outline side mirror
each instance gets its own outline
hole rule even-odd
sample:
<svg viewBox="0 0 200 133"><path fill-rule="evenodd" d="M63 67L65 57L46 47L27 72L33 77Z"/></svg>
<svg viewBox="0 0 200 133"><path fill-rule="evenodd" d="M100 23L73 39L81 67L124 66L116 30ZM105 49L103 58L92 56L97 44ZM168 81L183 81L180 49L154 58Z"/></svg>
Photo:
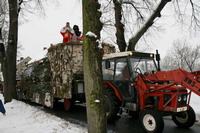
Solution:
<svg viewBox="0 0 200 133"><path fill-rule="evenodd" d="M111 61L106 60L105 63L105 68L107 69L111 67L110 62Z"/></svg>

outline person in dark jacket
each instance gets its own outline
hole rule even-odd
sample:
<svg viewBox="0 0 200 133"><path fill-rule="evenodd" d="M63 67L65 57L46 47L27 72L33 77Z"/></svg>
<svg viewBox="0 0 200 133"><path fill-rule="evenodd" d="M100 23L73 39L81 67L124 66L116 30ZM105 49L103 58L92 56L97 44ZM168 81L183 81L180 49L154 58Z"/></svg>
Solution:
<svg viewBox="0 0 200 133"><path fill-rule="evenodd" d="M83 39L83 37L80 31L79 32L79 28L78 25L74 25L73 28L74 34L73 32L72 41L76 41L74 42L78 41L82 41Z"/></svg>
<svg viewBox="0 0 200 133"><path fill-rule="evenodd" d="M6 111L2 102L0 98L0 112L4 114L5 116Z"/></svg>

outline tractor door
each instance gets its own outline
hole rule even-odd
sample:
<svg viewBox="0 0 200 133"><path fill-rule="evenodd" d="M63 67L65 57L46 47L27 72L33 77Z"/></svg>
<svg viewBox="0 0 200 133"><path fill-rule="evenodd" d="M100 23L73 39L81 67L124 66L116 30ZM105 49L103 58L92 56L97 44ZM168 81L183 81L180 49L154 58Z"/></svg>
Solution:
<svg viewBox="0 0 200 133"><path fill-rule="evenodd" d="M124 98L132 96L131 95L131 83L130 79L131 79L130 69L129 65L128 60L127 58L119 58L115 60L114 78L114 82L117 87L118 87Z"/></svg>
<svg viewBox="0 0 200 133"><path fill-rule="evenodd" d="M119 92L123 99L123 100L130 99L128 100L133 100L133 97L135 97L135 90L132 85L133 82L131 76L131 64L128 57L121 57L123 58L118 58L110 59L105 61L104 60L102 64L103 76L103 80L107 82L108 82L114 86L115 90L115 91Z"/></svg>

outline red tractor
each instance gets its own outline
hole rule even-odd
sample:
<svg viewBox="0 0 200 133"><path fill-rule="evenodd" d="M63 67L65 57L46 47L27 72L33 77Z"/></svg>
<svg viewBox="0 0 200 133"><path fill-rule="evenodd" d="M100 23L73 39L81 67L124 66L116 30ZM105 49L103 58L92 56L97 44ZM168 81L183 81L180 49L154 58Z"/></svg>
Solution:
<svg viewBox="0 0 200 133"><path fill-rule="evenodd" d="M169 71L160 71L160 67L159 62L160 58L158 53L158 51L156 55L149 53L134 52L128 51L130 52L124 52L108 54L103 57L102 67L106 100L106 113L108 120L112 120L116 118L118 113L125 111L130 115L135 116L139 116L139 119L146 132L151 133L162 133L164 126L163 116L171 115L173 120L177 126L185 128L192 126L196 120L195 113L191 106L189 105L191 96L191 92L193 92L200 96L200 83L198 82L198 78L199 72L195 72L191 73L184 70L180 69ZM156 62L154 59L156 56Z"/></svg>

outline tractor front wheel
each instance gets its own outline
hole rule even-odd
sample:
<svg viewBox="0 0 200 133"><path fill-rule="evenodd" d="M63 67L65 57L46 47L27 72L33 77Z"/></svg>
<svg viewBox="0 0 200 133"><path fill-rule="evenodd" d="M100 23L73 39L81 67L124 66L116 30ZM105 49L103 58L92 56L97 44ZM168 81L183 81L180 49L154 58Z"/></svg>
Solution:
<svg viewBox="0 0 200 133"><path fill-rule="evenodd" d="M148 110L141 111L140 114L140 121L143 127L147 133L162 133L162 132L164 128L164 122L161 114L159 114L161 113L155 110L147 109Z"/></svg>
<svg viewBox="0 0 200 133"><path fill-rule="evenodd" d="M178 127L187 128L191 127L195 123L196 119L195 113L192 107L189 106L189 109L186 111L177 113L172 115L172 119L174 122Z"/></svg>

